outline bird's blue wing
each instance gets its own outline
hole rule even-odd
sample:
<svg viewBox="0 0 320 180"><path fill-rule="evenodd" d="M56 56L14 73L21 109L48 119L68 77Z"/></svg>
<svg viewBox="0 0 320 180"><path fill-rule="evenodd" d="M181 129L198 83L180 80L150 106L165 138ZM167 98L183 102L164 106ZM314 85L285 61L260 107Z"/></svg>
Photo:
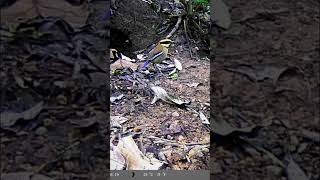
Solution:
<svg viewBox="0 0 320 180"><path fill-rule="evenodd" d="M146 60L143 65L142 68L148 67L146 66L151 62L148 60Z"/></svg>

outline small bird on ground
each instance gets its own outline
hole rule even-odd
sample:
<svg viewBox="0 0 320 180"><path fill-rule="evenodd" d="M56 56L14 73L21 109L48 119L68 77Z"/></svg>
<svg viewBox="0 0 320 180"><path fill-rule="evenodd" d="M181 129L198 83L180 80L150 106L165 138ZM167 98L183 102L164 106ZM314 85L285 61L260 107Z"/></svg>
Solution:
<svg viewBox="0 0 320 180"><path fill-rule="evenodd" d="M168 49L170 45L173 41L169 39L164 39L162 40L161 40L156 44L148 48L150 49L145 53L146 57L146 61L144 63L142 68L143 68L147 67L149 63L156 64L160 63L167 58L168 58Z"/></svg>

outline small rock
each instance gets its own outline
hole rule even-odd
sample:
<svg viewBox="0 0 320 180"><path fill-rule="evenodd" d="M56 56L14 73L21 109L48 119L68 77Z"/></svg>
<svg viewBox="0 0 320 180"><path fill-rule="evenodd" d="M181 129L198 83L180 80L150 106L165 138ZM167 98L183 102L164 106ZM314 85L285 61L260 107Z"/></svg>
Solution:
<svg viewBox="0 0 320 180"><path fill-rule="evenodd" d="M47 129L45 127L41 126L42 127L37 128L35 132L35 134L39 135L40 136L41 136L47 133Z"/></svg>
<svg viewBox="0 0 320 180"><path fill-rule="evenodd" d="M167 139L171 140L174 139L171 135L167 135Z"/></svg>
<svg viewBox="0 0 320 180"><path fill-rule="evenodd" d="M58 104L62 105L66 105L68 102L67 97L63 95L62 96L61 94L57 96L56 99Z"/></svg>
<svg viewBox="0 0 320 180"><path fill-rule="evenodd" d="M174 117L179 117L179 113L177 112L173 112L172 115Z"/></svg>

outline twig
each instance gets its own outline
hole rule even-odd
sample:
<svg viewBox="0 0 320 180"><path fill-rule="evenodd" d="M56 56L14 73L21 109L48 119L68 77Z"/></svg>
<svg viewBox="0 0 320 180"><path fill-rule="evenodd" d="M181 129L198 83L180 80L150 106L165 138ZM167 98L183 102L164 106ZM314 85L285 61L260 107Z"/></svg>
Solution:
<svg viewBox="0 0 320 180"><path fill-rule="evenodd" d="M180 24L182 20L182 16L179 16L179 17L174 27L171 31L166 37L166 38L170 38L177 30L178 29Z"/></svg>
<svg viewBox="0 0 320 180"><path fill-rule="evenodd" d="M181 146L189 146L204 145L209 145L210 143L211 142L197 143L180 143L175 141L162 138L161 138L154 136L148 136L147 138L159 140L161 140L167 143L171 143L172 145ZM156 142L159 143L161 142Z"/></svg>
<svg viewBox="0 0 320 180"><path fill-rule="evenodd" d="M196 23L193 19L192 22L199 31L200 31L201 35L205 35L206 34L204 30L202 30L202 29L198 23Z"/></svg>
<svg viewBox="0 0 320 180"><path fill-rule="evenodd" d="M187 24L186 26L186 20L184 20L184 28L185 34L187 41L190 55L191 58L193 58L192 51L191 50L191 46L189 40L189 39L187 31L187 26L186 28Z"/></svg>

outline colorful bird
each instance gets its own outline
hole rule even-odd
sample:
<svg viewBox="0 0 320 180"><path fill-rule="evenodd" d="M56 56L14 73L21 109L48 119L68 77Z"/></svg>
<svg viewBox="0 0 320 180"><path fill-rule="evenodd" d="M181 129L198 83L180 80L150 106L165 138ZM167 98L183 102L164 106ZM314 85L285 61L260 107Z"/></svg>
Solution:
<svg viewBox="0 0 320 180"><path fill-rule="evenodd" d="M156 64L160 63L168 57L168 49L170 45L173 41L169 39L165 39L161 40L156 44L148 48L147 52L145 52L146 58L145 58L146 60L143 65L143 68L147 67L149 63Z"/></svg>

